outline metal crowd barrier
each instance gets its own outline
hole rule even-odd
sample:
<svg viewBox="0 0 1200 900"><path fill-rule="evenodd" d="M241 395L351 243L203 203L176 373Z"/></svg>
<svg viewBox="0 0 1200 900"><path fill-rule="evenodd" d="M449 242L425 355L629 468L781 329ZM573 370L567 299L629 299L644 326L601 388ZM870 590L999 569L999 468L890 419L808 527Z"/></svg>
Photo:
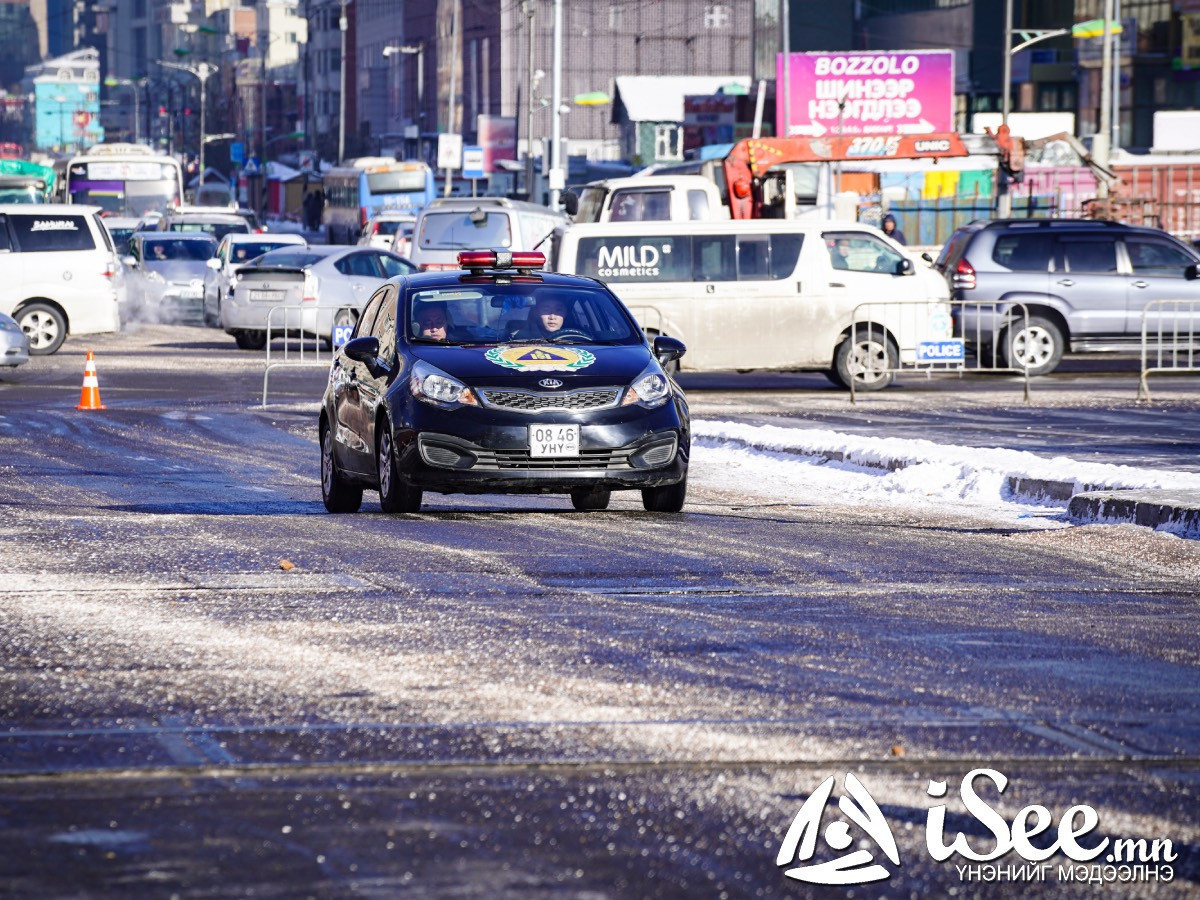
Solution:
<svg viewBox="0 0 1200 900"><path fill-rule="evenodd" d="M1171 373L1200 373L1200 299L1177 300L1163 299L1148 302L1142 313L1141 344L1141 368L1137 401L1149 401L1148 375L1152 374Z"/></svg>
<svg viewBox="0 0 1200 900"><path fill-rule="evenodd" d="M265 367L263 381L262 407L266 409L271 371L286 368L329 368L334 354L332 335L319 336L303 333L302 328L303 315L315 310L347 310L345 304L319 304L301 309L294 306L275 306L269 310L266 325ZM277 339L281 340L281 347L273 350L273 342Z"/></svg>
<svg viewBox="0 0 1200 900"><path fill-rule="evenodd" d="M967 372L1008 372L1023 376L1023 402L1030 403L1030 380L1028 367L1009 365L1001 348L1004 332L1016 323L1028 324L1030 316L1027 308L1023 303L965 300L938 302L914 300L910 301L871 301L858 304L853 311L850 339L854 344L876 331L892 336L897 342L905 341L905 346L897 346L899 356L892 367L879 366L877 360L856 360L855 373L887 374L920 373L928 379L937 374L954 374L960 377ZM950 316L953 322L953 337L941 341L917 342L915 336L928 333L931 316ZM851 377L849 385L851 403L857 403L856 379ZM957 341L962 353L956 357L948 356ZM951 313L942 312L939 307L951 309ZM911 357L912 362L904 362L905 357Z"/></svg>

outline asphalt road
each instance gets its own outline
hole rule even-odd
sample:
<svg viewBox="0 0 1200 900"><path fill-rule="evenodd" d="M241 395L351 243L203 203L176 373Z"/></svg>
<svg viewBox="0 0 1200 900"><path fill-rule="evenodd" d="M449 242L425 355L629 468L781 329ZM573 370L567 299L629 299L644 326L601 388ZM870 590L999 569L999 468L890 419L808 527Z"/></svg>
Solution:
<svg viewBox="0 0 1200 900"><path fill-rule="evenodd" d="M1024 806L1046 806L1056 825L1071 805L1094 807L1099 824L1080 844L1119 838L1172 840L1172 881L1110 884L1112 893L1193 895L1200 884L1200 630L1200 547L1130 526L1019 530L968 517L806 502L767 504L698 463L689 505L680 516L646 514L630 495L603 513L574 513L565 498L432 497L421 515L384 517L371 496L359 516L327 516L320 502L315 424L320 371L273 375L273 405L259 409L263 361L210 330L159 327L93 340L105 412L76 412L85 342L0 379L0 603L5 652L0 677L0 886L10 896L395 896L728 896L821 894L785 876L775 857L794 816L826 777L855 773L875 800L899 847L897 865L855 825L849 834L892 874L854 895L1093 892L1055 875L1014 885L962 881L960 856L936 862L925 838L930 808L948 802L945 842L961 831L980 854L996 842L957 797L967 771L991 767L1009 778L1005 793L978 780L979 794L1010 823ZM825 385L766 389L734 379L690 387L694 414L827 419L866 428L933 428L956 419L988 437L972 409L1005 410L1001 423L1021 421L1020 393L1001 401L989 384L890 391L852 409ZM1077 422L1104 407L1103 431L1129 436L1120 455L1137 455L1147 409L1119 399L1120 371L1109 387L1038 384L1055 415ZM1157 431L1190 440L1195 385L1180 379L1155 404ZM838 856L837 808L829 804L813 862ZM1164 465L1187 454L1167 441L1154 451ZM929 796L929 780L949 783L949 801ZM998 862L1025 865L1015 851Z"/></svg>

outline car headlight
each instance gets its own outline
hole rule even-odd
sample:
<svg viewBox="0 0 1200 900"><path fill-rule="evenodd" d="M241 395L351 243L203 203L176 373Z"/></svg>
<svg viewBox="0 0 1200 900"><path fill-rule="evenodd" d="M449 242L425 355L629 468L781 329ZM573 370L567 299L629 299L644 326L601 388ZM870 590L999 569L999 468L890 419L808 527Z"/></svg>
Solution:
<svg viewBox="0 0 1200 900"><path fill-rule="evenodd" d="M648 408L653 408L663 404L671 392L669 382L658 363L652 363L636 378L627 390L622 405L629 405L638 404Z"/></svg>
<svg viewBox="0 0 1200 900"><path fill-rule="evenodd" d="M411 394L417 399L438 407L449 408L460 405L476 406L478 403L471 389L461 382L431 365L419 360L414 366L410 374L409 385Z"/></svg>

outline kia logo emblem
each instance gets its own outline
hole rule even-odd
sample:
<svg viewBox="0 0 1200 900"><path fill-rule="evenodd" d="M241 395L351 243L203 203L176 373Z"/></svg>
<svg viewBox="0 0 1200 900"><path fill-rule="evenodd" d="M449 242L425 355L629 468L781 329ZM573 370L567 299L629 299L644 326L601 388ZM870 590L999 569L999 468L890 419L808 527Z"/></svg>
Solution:
<svg viewBox="0 0 1200 900"><path fill-rule="evenodd" d="M564 383L560 380L552 378L545 378L538 381L538 384L544 388L553 389L562 387Z"/></svg>

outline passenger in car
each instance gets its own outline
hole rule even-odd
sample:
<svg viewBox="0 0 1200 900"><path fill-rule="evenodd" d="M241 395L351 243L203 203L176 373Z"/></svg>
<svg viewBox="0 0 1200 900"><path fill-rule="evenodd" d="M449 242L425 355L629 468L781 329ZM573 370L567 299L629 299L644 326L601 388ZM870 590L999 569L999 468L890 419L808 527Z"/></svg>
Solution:
<svg viewBox="0 0 1200 900"><path fill-rule="evenodd" d="M526 321L519 326L510 336L514 338L549 339L569 325L569 306L565 300L552 296L544 296L537 300Z"/></svg>
<svg viewBox="0 0 1200 900"><path fill-rule="evenodd" d="M445 307L438 304L431 304L423 307L416 313L417 331L419 337L432 340L445 341L450 339L451 327Z"/></svg>

